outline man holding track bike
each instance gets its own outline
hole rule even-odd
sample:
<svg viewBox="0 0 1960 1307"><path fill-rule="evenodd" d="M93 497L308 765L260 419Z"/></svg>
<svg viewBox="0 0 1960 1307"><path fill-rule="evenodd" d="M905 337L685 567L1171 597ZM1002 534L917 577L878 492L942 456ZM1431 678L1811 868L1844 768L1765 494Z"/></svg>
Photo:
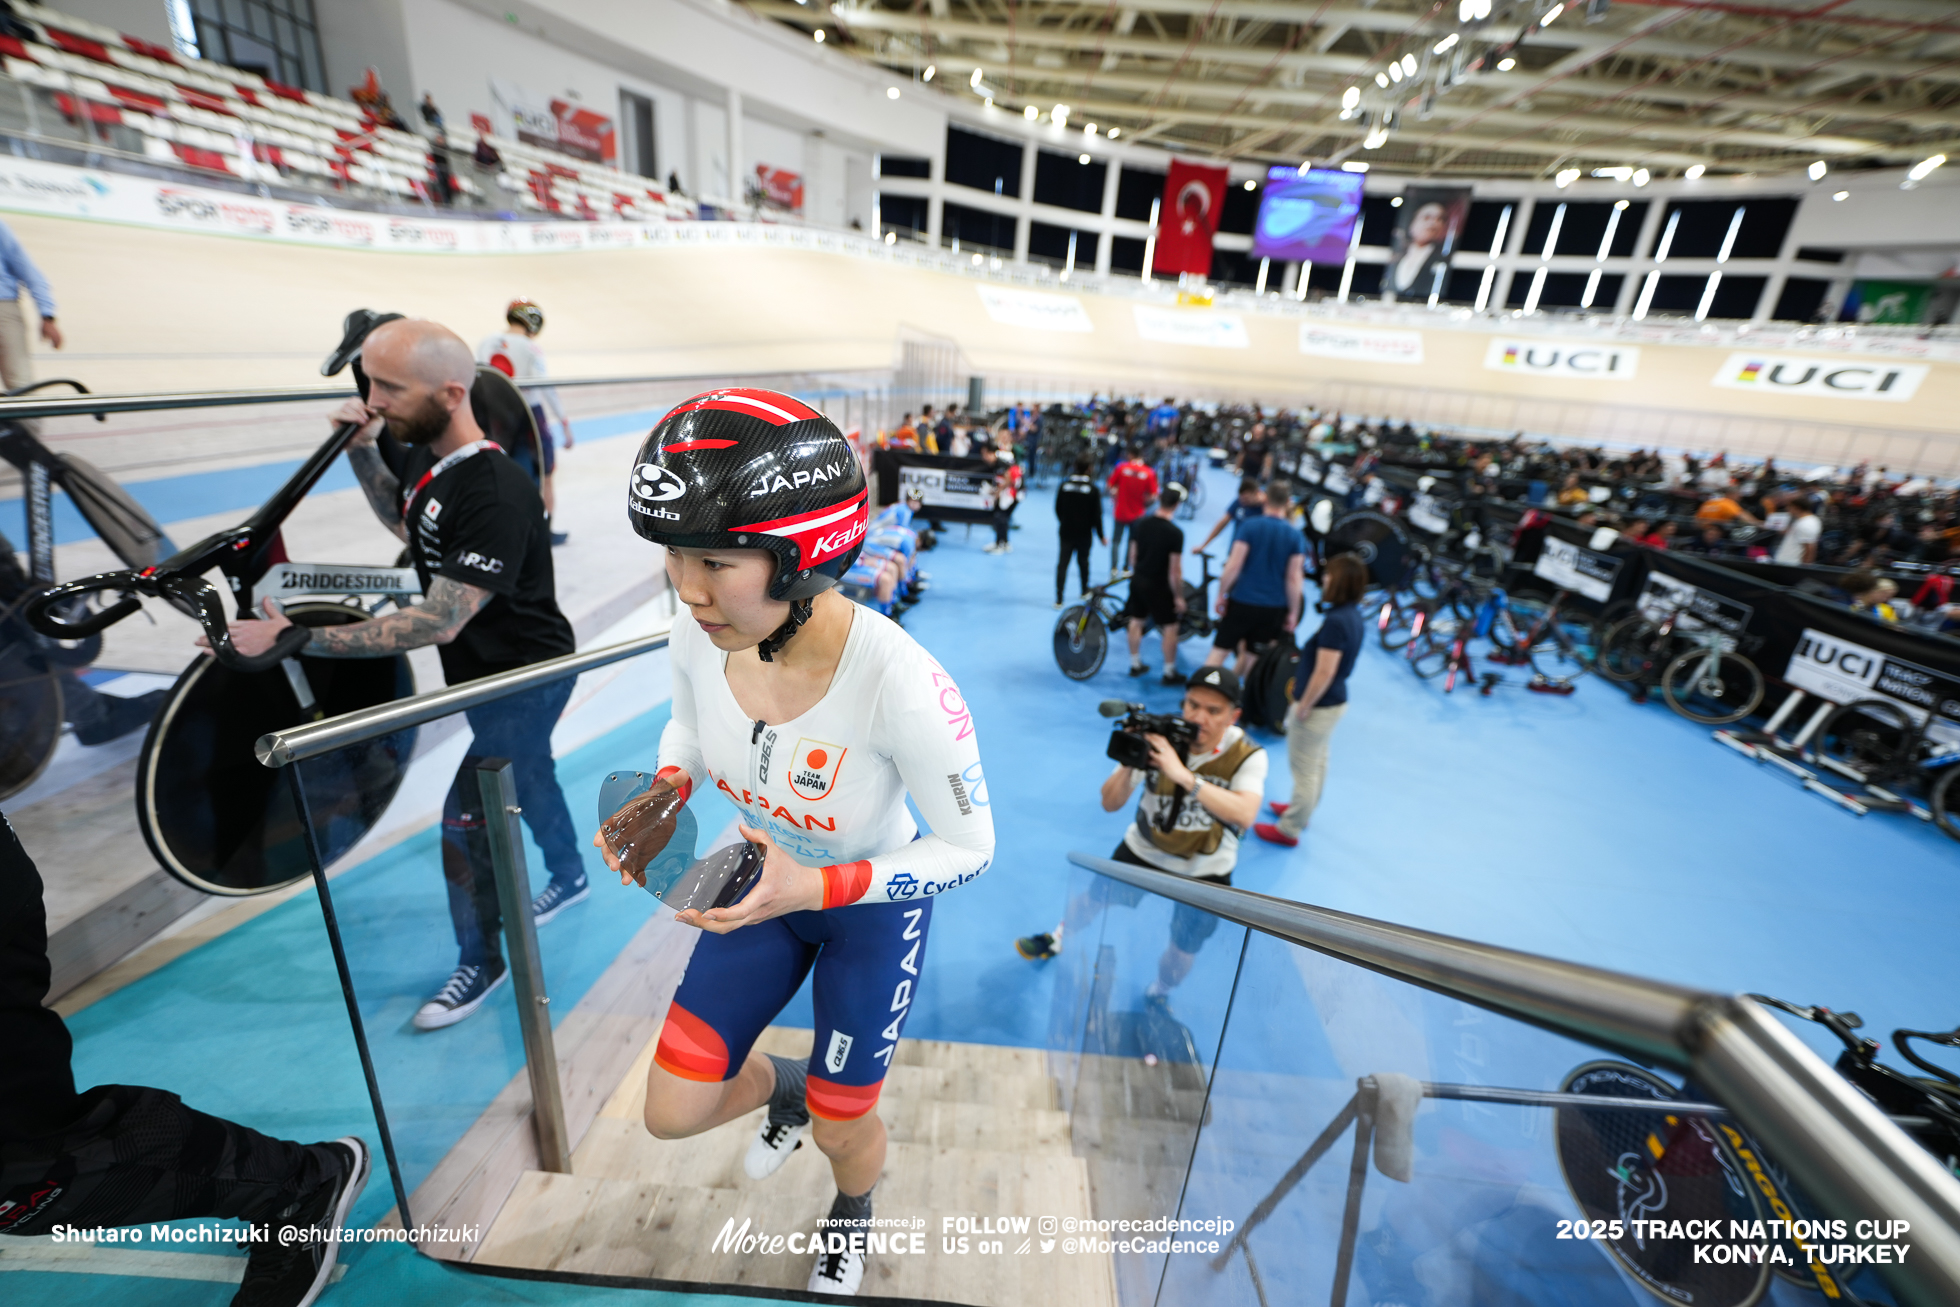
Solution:
<svg viewBox="0 0 1960 1307"><path fill-rule="evenodd" d="M315 629L303 653L316 657L372 658L435 644L451 686L571 653L576 649L572 629L558 608L546 513L538 487L477 425L470 404L476 361L464 341L437 323L402 319L378 326L363 344L362 364L371 385L366 401L350 400L332 415L333 422L357 424L347 455L378 519L405 543L424 587L423 603L370 621ZM544 854L552 881L532 903L539 924L590 894L576 832L556 776L549 738L574 684L569 677L467 712L475 755L510 758L523 817ZM473 1014L508 974L499 944L502 922L472 757L459 770L444 805L442 859L460 960L447 982L414 1014L420 1029L445 1028ZM233 644L248 657L267 651L290 623L269 598L265 620L233 625ZM386 465L376 445L383 427L410 448L399 475Z"/></svg>

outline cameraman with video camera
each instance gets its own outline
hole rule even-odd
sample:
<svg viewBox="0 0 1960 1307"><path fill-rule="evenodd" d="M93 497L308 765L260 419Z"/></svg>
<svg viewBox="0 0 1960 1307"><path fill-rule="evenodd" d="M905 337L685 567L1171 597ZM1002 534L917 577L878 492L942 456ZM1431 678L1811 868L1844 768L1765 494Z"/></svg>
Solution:
<svg viewBox="0 0 1960 1307"><path fill-rule="evenodd" d="M1225 667L1206 667L1189 678L1179 718L1149 714L1137 706L1108 701L1104 715L1128 714L1110 741L1109 753L1119 764L1100 787L1105 812L1122 809L1141 782L1143 789L1133 820L1111 856L1112 860L1229 886L1241 836L1257 817L1268 769L1268 756L1238 725L1242 695L1239 679ZM1199 949L1217 926L1218 917L1179 903L1173 915L1170 942L1159 961L1157 979L1146 989L1146 997L1160 999L1185 978ZM1097 881L1089 902L1073 905L1070 915L1090 918L1107 902L1134 907L1144 892L1106 879ZM1028 960L1051 959L1062 950L1063 924L1051 932L1017 939L1016 948Z"/></svg>

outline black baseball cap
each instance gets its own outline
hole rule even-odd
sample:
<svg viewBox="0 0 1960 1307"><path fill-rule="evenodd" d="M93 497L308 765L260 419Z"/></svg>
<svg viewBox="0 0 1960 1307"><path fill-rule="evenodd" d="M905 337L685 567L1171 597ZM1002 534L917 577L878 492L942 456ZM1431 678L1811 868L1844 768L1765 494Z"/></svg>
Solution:
<svg viewBox="0 0 1960 1307"><path fill-rule="evenodd" d="M1224 697L1235 707L1240 706L1242 701L1242 688L1238 677L1230 670L1222 666L1204 668L1188 677L1187 686L1192 688L1201 687L1211 689Z"/></svg>

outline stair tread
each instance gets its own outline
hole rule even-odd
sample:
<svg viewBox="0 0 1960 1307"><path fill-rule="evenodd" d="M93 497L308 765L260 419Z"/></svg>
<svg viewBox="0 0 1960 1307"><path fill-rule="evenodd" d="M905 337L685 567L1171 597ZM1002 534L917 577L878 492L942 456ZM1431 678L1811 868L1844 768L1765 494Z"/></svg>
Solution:
<svg viewBox="0 0 1960 1307"><path fill-rule="evenodd" d="M888 1252L869 1256L863 1293L1008 1307L1037 1300L1114 1307L1113 1271L1108 1257L1039 1253L1038 1217L1087 1214L1087 1182L1080 1163L1070 1158L1025 1157L895 1145L878 1193L878 1214L885 1219L916 1219L924 1255ZM790 1169L787 1165L766 1190L745 1192L706 1186L529 1171L522 1175L473 1261L543 1270L795 1290L806 1286L812 1255L715 1252L712 1244L727 1225L775 1235L812 1231L828 1209L829 1192L811 1196L777 1184ZM1001 1236L1002 1252L980 1252L971 1234L968 1253L944 1251L947 1218L989 1213L1028 1214L1029 1230ZM899 1182L908 1172L919 1176L929 1162L934 1180L909 1194Z"/></svg>

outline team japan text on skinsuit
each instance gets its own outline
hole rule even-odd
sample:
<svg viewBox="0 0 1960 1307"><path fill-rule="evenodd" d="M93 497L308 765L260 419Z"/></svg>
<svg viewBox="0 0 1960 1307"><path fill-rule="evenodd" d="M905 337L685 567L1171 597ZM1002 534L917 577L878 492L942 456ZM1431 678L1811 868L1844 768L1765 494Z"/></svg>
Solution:
<svg viewBox="0 0 1960 1307"><path fill-rule="evenodd" d="M772 725L747 718L728 687L724 655L689 617L677 620L672 635L673 716L660 741L659 766L684 768L698 793L712 784L795 861L823 869L825 910L857 903L902 902L942 892L977 878L990 865L994 847L993 823L972 718L954 680L906 633L890 620L859 606L832 682L820 703L790 722ZM909 792L931 833L922 840L904 801Z"/></svg>

